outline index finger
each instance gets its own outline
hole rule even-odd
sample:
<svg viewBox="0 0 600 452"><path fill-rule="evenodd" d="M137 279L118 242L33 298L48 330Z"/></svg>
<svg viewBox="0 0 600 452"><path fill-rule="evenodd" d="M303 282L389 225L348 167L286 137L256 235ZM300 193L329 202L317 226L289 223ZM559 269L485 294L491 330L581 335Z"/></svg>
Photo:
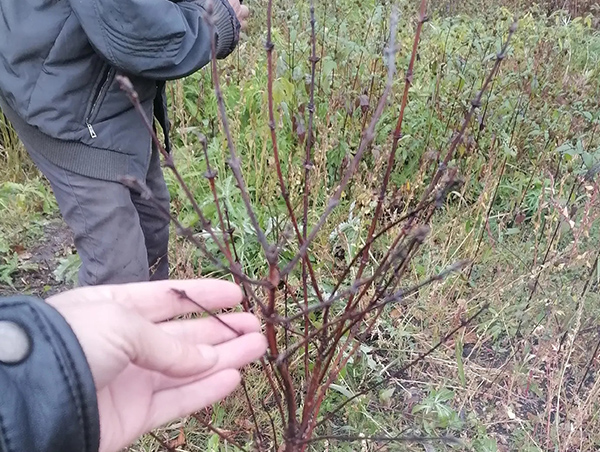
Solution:
<svg viewBox="0 0 600 452"><path fill-rule="evenodd" d="M95 301L112 301L122 305L136 312L143 317L153 322L161 322L183 314L224 309L233 307L240 303L242 298L242 293L239 287L233 283L227 281L214 279L196 279L192 280L172 280L86 287L75 289L52 298L62 297L61 301L72 301L80 303ZM181 296L181 292L185 293L193 302Z"/></svg>

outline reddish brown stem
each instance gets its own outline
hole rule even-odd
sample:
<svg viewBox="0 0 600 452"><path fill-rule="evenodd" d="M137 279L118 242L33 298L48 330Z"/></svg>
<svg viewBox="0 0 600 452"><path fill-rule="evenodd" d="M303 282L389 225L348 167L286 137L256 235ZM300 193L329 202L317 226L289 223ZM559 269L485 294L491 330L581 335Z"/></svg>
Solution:
<svg viewBox="0 0 600 452"><path fill-rule="evenodd" d="M402 128L410 88L412 84L414 65L416 59L422 28L427 19L426 13L427 9L427 0L421 0L418 23L416 30L409 64L405 79L404 89L399 116L393 134L392 148L389 154L385 174L379 193L377 203L369 229L367 237L367 243L373 236L377 226L387 191L391 174L394 164L400 138L401 138ZM357 278L361 278L367 263L370 247L367 247L362 253L361 261L357 273ZM351 307L352 299L347 306Z"/></svg>
<svg viewBox="0 0 600 452"><path fill-rule="evenodd" d="M389 380L399 376L415 365L422 361L433 353L444 344L459 331L470 324L483 313L487 309L487 305L485 305L477 311L477 312L467 319L461 322L460 325L453 329L448 333L434 346L394 372L389 376L382 379L368 388L355 394L351 397L347 399L327 414L322 420L317 423L315 427L319 427L329 420L345 406L358 398L380 387L389 382Z"/></svg>
<svg viewBox="0 0 600 452"><path fill-rule="evenodd" d="M213 37L211 41L212 52L211 65L214 88L219 114L226 138L230 156L228 163L236 181L240 193L248 216L270 266L277 265L277 249L269 244L265 235L259 223L251 203L247 186L241 170L241 161L236 150L231 133L221 86L217 63L216 50L215 27L213 13L213 6L210 2L207 6L207 21L209 25L210 36Z"/></svg>
<svg viewBox="0 0 600 452"><path fill-rule="evenodd" d="M502 47L501 51L497 55L496 60L492 69L486 78L479 92L471 102L471 106L466 116L458 133L452 141L450 146L443 161L439 166L426 191L426 194L430 193L439 181L442 176L446 171L449 163L453 157L456 149L461 142L470 123L476 109L480 107L483 95L492 81L506 55L507 50L511 40L517 28L517 24L515 21L511 26L506 40Z"/></svg>
<svg viewBox="0 0 600 452"><path fill-rule="evenodd" d="M346 170L340 183L328 201L324 211L321 215L316 225L312 228L305 241L296 255L281 272L282 275L288 275L295 267L299 260L304 258L311 244L325 223L328 217L340 202L342 192L346 189L360 162L364 154L375 138L375 129L377 125L385 107L392 88L395 71L395 34L391 34L390 45L386 52L386 57L388 61L388 72L386 86L368 127L363 134L359 147L354 157ZM395 30L395 25L391 28Z"/></svg>

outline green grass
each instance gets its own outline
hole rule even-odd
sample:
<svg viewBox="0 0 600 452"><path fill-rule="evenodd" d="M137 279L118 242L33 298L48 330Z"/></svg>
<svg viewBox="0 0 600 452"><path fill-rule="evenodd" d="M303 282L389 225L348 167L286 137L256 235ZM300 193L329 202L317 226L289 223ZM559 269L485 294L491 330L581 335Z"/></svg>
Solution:
<svg viewBox="0 0 600 452"><path fill-rule="evenodd" d="M463 332L430 359L373 396L350 405L333 430L353 434L397 434L452 435L463 439L478 451L523 450L595 450L598 426L593 421L599 408L591 395L598 391L594 377L580 394L574 394L591 354L588 342L598 340L590 329L598 317L598 295L594 281L583 297L579 296L595 261L598 247L597 201L591 190L567 199L571 186L600 159L598 123L600 36L593 30L593 16L571 19L562 12L548 17L537 9L519 13L519 30L486 102L483 128L474 123L455 162L465 181L434 220L432 235L411 267L414 281L437 272L462 257L476 260L468 280L464 275L420 292L406 307L389 311L379 321L370 341L344 371L325 404L324 411L432 345L476 307L485 302L491 306L478 325ZM431 176L431 158L444 151L488 69L516 11L492 7L481 15L474 13L444 17L434 14L423 33L397 164L391 180L398 197L391 219L412 204ZM315 158L311 212L317 218L360 134L364 116L356 104L362 93L370 97L368 116L382 90L385 71L381 59L388 9L373 3L336 2L318 5L319 50ZM223 64L224 93L237 146L243 157L245 174L261 224L266 228L286 217L273 174L266 111L266 64L260 25L250 30L237 56ZM265 270L261 253L226 165L226 152L208 72L202 72L172 87L179 142L177 162L210 217L212 196L203 177L205 167L193 130L208 135L211 164L218 165L218 187L229 208L246 270L255 275ZM309 100L304 79L308 72L309 39L307 2L299 2L294 9L281 7L274 29L278 72L274 87L283 166L295 201L300 200L303 150L296 117ZM342 248L347 259L363 244L378 181L389 144L390 131L397 117L403 81L398 75L393 99L378 128L376 143L338 209L315 244L321 259L315 263L325 288L335 275L336 253ZM236 396L225 402L227 415L213 415L214 426L239 433L248 414ZM398 68L406 68L413 34L414 2L403 2ZM554 241L550 241L565 205L579 204L572 229L563 223ZM194 225L195 216L184 201L176 207L184 224ZM193 434L189 450L206 447L214 438ZM357 450L357 444L330 443L329 450ZM263 24L261 6L253 4L254 24ZM387 450L422 450L422 446L390 445ZM432 450L452 450L456 446L436 444ZM538 287L529 301L532 284L539 273ZM263 384L255 397L267 397L267 388ZM554 411L559 400L562 410L557 424ZM563 426L568 418L578 436ZM174 196L182 198L176 184L171 184ZM548 259L541 265L548 246ZM326 450L322 443L313 450Z"/></svg>
<svg viewBox="0 0 600 452"><path fill-rule="evenodd" d="M598 451L600 434L596 362L587 370L596 342L600 303L598 292L598 185L582 177L600 161L600 36L594 15L573 18L563 11L548 15L543 7L500 6L492 2L473 1L452 11L435 1L423 32L398 155L391 182L394 191L385 214L392 221L413 205L429 181L439 152L443 153L487 73L515 14L520 24L507 57L452 164L464 180L433 219L431 235L411 265L409 281L420 281L464 257L474 261L473 266L459 275L421 290L402 306L387 310L344 371L323 405L325 411L425 351L484 303L490 307L474 326L464 329L425 361L371 395L352 402L324 433L455 436L472 448L434 442L427 450L524 451ZM314 163L311 178L310 222L315 222L339 179L340 171L356 150L365 117L369 118L386 80L382 52L388 25L389 4L339 0L317 3L318 55ZM289 226L273 169L266 105L265 1L249 1L254 17L238 51L220 65L223 90L233 133L258 219L274 242ZM197 133L207 135L210 163L218 172L217 187L231 218L237 251L248 275L263 276L264 258L227 165L227 147L220 126L208 68L169 86L174 130L176 163L207 217L218 225ZM320 259L313 263L324 289L330 288L342 265L363 245L398 112L415 26L416 1L401 1L398 68L392 99L378 127L376 140L342 201L313 245ZM303 132L306 122L309 27L308 2L276 1L274 32L276 71L274 86L278 139L285 173L294 205L301 202L303 170ZM22 155L6 166L5 182L0 188L1 221L0 276L8 271L16 242L36 240L34 225L57 210L44 183L22 166ZM242 395L237 393L205 414L219 427L246 441L248 414ZM174 276L222 275L189 245L173 239ZM175 439L183 426L188 443L181 450L234 450L190 421L156 433L165 440ZM183 224L199 230L197 218L182 191L167 172L174 210ZM247 379L255 398L269 400L269 389L260 372L250 370ZM377 450L376 446L333 442L316 444L312 450ZM133 450L161 450L156 440L146 436ZM423 445L388 444L386 450L423 451ZM372 252L373 265L389 243L388 237ZM281 260L292 258L285 248Z"/></svg>

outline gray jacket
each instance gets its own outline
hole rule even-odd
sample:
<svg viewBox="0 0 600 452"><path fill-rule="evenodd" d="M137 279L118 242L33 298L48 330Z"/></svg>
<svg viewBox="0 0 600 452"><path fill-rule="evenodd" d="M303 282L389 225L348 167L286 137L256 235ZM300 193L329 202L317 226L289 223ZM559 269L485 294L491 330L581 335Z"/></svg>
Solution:
<svg viewBox="0 0 600 452"><path fill-rule="evenodd" d="M116 180L121 175L128 174L141 177L145 174L151 149L151 138L126 95L121 91L115 79L116 73L122 73L131 79L147 114L152 117L154 106L164 107L164 81L185 77L209 63L211 55L211 39L206 14L207 6L211 0L19 0L0 0L0 105L25 141L46 148L38 150L59 166L88 176ZM217 58L223 58L230 54L237 44L240 25L227 0L212 0L216 34ZM164 127L168 124L165 111L161 111L159 121Z"/></svg>

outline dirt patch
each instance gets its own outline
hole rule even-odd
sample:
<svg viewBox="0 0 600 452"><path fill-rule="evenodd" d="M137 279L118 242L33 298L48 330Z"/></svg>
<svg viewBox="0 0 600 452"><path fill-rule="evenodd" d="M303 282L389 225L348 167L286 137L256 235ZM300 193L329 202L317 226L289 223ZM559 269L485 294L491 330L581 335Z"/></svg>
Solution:
<svg viewBox="0 0 600 452"><path fill-rule="evenodd" d="M74 247L72 232L61 219L54 219L44 225L43 236L38 243L28 249L18 250L19 260L19 268L12 277L14 282L12 287L7 285L0 285L0 296L19 294L28 294L46 297L69 288L70 284L57 280L55 272L65 257L73 254Z"/></svg>

